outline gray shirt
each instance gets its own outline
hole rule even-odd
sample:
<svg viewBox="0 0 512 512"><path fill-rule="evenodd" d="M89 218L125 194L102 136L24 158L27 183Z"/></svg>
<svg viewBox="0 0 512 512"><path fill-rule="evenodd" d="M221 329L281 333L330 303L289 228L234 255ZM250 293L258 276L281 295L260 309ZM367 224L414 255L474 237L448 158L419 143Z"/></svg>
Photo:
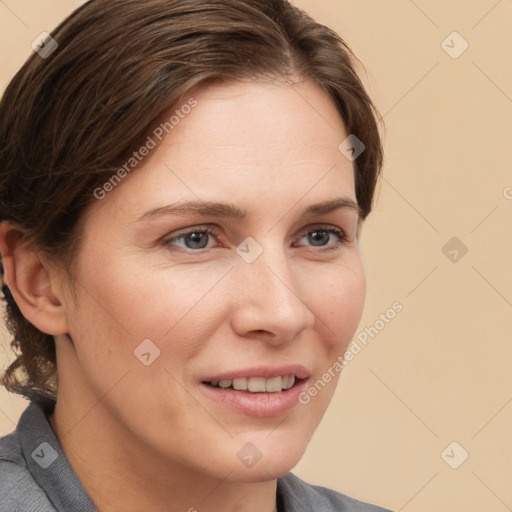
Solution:
<svg viewBox="0 0 512 512"><path fill-rule="evenodd" d="M98 512L67 459L46 417L47 410L40 404L32 402L22 414L15 432L0 439L0 512ZM328 488L308 484L291 473L287 474L277 480L276 502L279 512L389 512L382 508L358 501Z"/></svg>

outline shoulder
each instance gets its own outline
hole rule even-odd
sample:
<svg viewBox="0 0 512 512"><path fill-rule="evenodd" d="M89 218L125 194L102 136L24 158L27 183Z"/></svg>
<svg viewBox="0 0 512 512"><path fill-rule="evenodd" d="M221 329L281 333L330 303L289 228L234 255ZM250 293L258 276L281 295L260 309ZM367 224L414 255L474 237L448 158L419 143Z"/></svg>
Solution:
<svg viewBox="0 0 512 512"><path fill-rule="evenodd" d="M309 484L296 476L292 473L289 473L278 479L278 495L281 500L283 512L302 512L306 510L314 510L320 512L391 512L381 507L360 501L345 495L332 489L321 486Z"/></svg>
<svg viewBox="0 0 512 512"><path fill-rule="evenodd" d="M4 437L0 438L0 512L20 512L29 510L40 512L54 512L55 510L48 499L46 495L36 482L28 468L23 454L17 431Z"/></svg>

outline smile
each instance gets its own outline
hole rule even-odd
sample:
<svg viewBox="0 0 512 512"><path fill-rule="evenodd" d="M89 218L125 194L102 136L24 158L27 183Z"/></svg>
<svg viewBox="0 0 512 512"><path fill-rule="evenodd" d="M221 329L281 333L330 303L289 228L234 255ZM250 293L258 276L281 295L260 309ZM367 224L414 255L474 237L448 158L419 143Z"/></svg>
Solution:
<svg viewBox="0 0 512 512"><path fill-rule="evenodd" d="M277 367L262 366L228 371L216 375L204 376L200 381L200 389L203 394L219 406L237 410L245 415L260 418L281 416L288 413L299 403L298 398L309 380L310 372L299 363Z"/></svg>

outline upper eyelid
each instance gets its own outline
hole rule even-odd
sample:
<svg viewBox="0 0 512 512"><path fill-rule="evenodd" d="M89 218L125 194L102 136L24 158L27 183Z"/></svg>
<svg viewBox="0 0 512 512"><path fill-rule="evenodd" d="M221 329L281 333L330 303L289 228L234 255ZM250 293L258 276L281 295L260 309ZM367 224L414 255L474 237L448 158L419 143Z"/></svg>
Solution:
<svg viewBox="0 0 512 512"><path fill-rule="evenodd" d="M173 238L195 232L204 231L208 231L217 232L221 230L217 226L209 224L205 224L203 225L198 225L180 229L170 238ZM345 232L345 229L339 226L333 224L325 223L313 223L303 227L297 232L306 232L310 230L325 228L326 229L334 228L339 230Z"/></svg>

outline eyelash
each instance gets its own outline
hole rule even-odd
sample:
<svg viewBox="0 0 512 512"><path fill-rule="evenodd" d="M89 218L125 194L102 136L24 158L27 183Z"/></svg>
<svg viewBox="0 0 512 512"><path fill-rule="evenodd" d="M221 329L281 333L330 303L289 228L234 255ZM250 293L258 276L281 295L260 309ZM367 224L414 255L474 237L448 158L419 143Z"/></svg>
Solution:
<svg viewBox="0 0 512 512"><path fill-rule="evenodd" d="M322 246L310 246L313 247L317 247L321 250L326 251L339 249L343 246L347 245L350 241L343 230L329 226L315 226L302 233L299 240L303 238L307 235L314 232L323 232L334 235L338 238L338 242L334 245L330 247ZM181 233L180 233L173 237L163 241L164 246L171 246L171 242L181 239L183 239L192 234L207 234L216 238L219 236L219 233L214 229L209 226L200 226ZM182 252L198 254L206 252L215 247L196 249L185 248L180 246Z"/></svg>

